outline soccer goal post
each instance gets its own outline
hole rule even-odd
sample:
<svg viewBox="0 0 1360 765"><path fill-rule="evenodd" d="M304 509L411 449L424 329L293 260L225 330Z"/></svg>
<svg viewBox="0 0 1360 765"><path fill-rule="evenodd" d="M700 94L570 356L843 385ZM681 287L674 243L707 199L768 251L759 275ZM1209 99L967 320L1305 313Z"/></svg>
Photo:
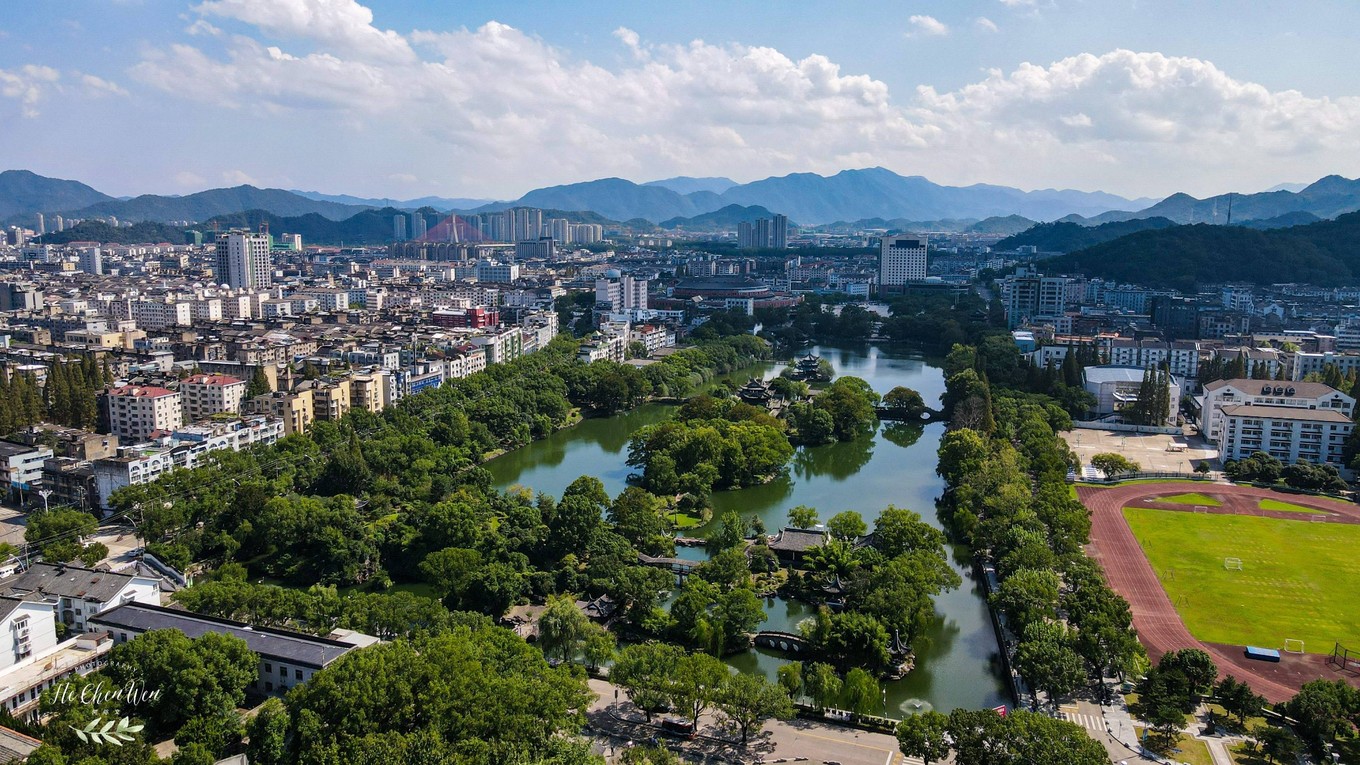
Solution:
<svg viewBox="0 0 1360 765"><path fill-rule="evenodd" d="M1289 653L1300 654L1304 654L1304 641L1300 639L1284 639L1284 651Z"/></svg>
<svg viewBox="0 0 1360 765"><path fill-rule="evenodd" d="M1224 568L1228 570L1243 570L1243 564L1241 559L1236 557L1226 557L1224 560Z"/></svg>

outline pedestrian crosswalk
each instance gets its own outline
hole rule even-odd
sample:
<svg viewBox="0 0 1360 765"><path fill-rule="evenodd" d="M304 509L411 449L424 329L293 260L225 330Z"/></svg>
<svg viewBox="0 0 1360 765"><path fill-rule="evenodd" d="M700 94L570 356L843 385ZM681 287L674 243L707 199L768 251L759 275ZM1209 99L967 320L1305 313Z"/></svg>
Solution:
<svg viewBox="0 0 1360 765"><path fill-rule="evenodd" d="M1060 718L1076 724L1088 730L1098 732L1104 733L1106 729L1104 719L1098 714L1089 714L1066 710L1061 710L1059 713Z"/></svg>

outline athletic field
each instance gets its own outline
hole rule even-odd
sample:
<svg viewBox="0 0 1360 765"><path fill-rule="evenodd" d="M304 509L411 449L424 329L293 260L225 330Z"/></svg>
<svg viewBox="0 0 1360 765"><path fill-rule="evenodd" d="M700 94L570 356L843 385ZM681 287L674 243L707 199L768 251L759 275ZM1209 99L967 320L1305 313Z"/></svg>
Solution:
<svg viewBox="0 0 1360 765"><path fill-rule="evenodd" d="M1360 646L1360 525L1347 523L1319 523L1254 516L1183 512L1126 506L1122 512L1175 608L1194 637L1205 642L1284 649L1286 639L1302 640L1307 653L1330 654L1335 642ZM1240 558L1242 570L1226 569L1225 558Z"/></svg>

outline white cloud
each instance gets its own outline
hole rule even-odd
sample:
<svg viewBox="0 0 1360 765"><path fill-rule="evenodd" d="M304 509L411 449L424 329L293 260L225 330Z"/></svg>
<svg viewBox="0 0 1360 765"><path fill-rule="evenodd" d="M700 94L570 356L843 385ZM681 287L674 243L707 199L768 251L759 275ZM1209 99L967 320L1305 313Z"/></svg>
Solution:
<svg viewBox="0 0 1360 765"><path fill-rule="evenodd" d="M221 36L222 30L204 19L197 19L185 28L185 32L192 36L209 36L216 37Z"/></svg>
<svg viewBox="0 0 1360 765"><path fill-rule="evenodd" d="M415 175L408 173L394 173L387 175L388 179L405 184L414 184L419 180Z"/></svg>
<svg viewBox="0 0 1360 765"><path fill-rule="evenodd" d="M1001 4L1009 8L1018 9L1032 9L1037 7L1039 3L1039 0L1000 0Z"/></svg>
<svg viewBox="0 0 1360 765"><path fill-rule="evenodd" d="M1234 79L1204 60L1121 50L986 73L979 81L946 93L927 86L893 97L887 85L864 74L847 73L823 55L794 60L774 48L692 42L681 45L649 44L628 28L613 33L632 57L610 68L575 57L509 25L492 21L476 29L413 32L390 46L413 55L380 58L356 50L351 37L305 35L313 50L242 35L223 37L220 56L183 42L145 54L132 76L177 98L195 99L221 109L260 108L286 117L299 165L326 164L335 151L359 151L384 168L377 176L397 185L413 169L422 177L477 184L477 193L503 195L534 186L615 175L640 178L679 174L756 176L799 171L831 172L854 166L881 165L955 183L986 181L1022 185L1105 186L1146 194L1192 185L1236 167L1254 185L1360 163L1360 99L1312 97ZM7 96L20 87L0 77Z"/></svg>
<svg viewBox="0 0 1360 765"><path fill-rule="evenodd" d="M625 27L620 27L614 30L613 35L619 40L636 56L642 56L643 52L640 43L640 37L637 32Z"/></svg>
<svg viewBox="0 0 1360 765"><path fill-rule="evenodd" d="M39 116L38 105L48 92L59 89L60 72L50 67L29 64L14 70L0 69L0 96L18 101L21 113L24 117L33 118Z"/></svg>
<svg viewBox="0 0 1360 765"><path fill-rule="evenodd" d="M911 34L915 36L943 36L948 34L949 30L947 25L933 17L928 15L913 15L908 18L909 24L913 27Z"/></svg>
<svg viewBox="0 0 1360 765"><path fill-rule="evenodd" d="M190 171L185 170L175 174L174 180L177 185L184 188L202 188L205 182L203 177Z"/></svg>
<svg viewBox="0 0 1360 765"><path fill-rule="evenodd" d="M406 41L398 32L374 28L372 11L354 0L207 0L195 8L198 12L241 21L281 37L299 37L332 46L341 52L369 59L389 61L412 61L415 55Z"/></svg>
<svg viewBox="0 0 1360 765"><path fill-rule="evenodd" d="M998 32L999 29L996 23L986 17L978 17L974 23L979 29L990 32Z"/></svg>
<svg viewBox="0 0 1360 765"><path fill-rule="evenodd" d="M80 82L89 94L96 95L114 95L127 96L129 92L114 82L89 74L76 73Z"/></svg>
<svg viewBox="0 0 1360 765"><path fill-rule="evenodd" d="M259 182L243 171L238 169L223 171L221 177L223 182L229 185L247 185L258 186Z"/></svg>

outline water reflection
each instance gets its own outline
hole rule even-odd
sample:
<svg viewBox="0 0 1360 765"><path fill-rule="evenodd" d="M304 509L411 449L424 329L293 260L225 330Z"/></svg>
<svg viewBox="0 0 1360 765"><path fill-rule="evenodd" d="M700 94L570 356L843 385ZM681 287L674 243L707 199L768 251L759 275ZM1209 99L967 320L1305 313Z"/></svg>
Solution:
<svg viewBox="0 0 1360 765"><path fill-rule="evenodd" d="M870 525L888 504L913 509L932 525L939 525L933 507L943 485L934 470L943 424L885 423L874 435L853 442L799 449L786 475L759 487L714 493L715 518L732 509L744 517L758 516L771 532L785 524L788 509L801 503L817 508L823 521L844 510L857 510ZM950 563L963 579L964 586L937 599L938 618L929 625L917 646L919 667L904 679L887 684L889 713L897 714L932 707L945 711L958 707L985 708L1005 702L994 633L965 549L954 549ZM669 416L673 407L651 405L618 417L590 421L488 463L496 485L505 488L517 483L560 496L567 485L581 475L598 476L612 496L623 490L630 469L624 464L628 437L638 428ZM880 394L900 385L916 389L930 406L936 406L945 386L941 371L918 355L872 346L809 349L830 361L838 374L862 377ZM813 613L807 604L770 598L765 604L768 617L761 628L797 632L797 623ZM728 658L730 665L775 679L777 668L789 659L775 652L757 648ZM764 365L727 376L740 382L752 375L770 377L778 373L779 366ZM705 552L700 548L678 548L678 556L700 560ZM688 535L700 536L704 530L689 530Z"/></svg>
<svg viewBox="0 0 1360 765"><path fill-rule="evenodd" d="M883 423L881 433L882 437L898 447L905 448L911 447L920 439L924 432L924 426L920 424L897 422Z"/></svg>
<svg viewBox="0 0 1360 765"><path fill-rule="evenodd" d="M841 442L811 447L802 447L796 451L791 464L791 469L798 478L808 479L824 476L840 481L854 477L873 458L874 438L867 436L850 442Z"/></svg>

